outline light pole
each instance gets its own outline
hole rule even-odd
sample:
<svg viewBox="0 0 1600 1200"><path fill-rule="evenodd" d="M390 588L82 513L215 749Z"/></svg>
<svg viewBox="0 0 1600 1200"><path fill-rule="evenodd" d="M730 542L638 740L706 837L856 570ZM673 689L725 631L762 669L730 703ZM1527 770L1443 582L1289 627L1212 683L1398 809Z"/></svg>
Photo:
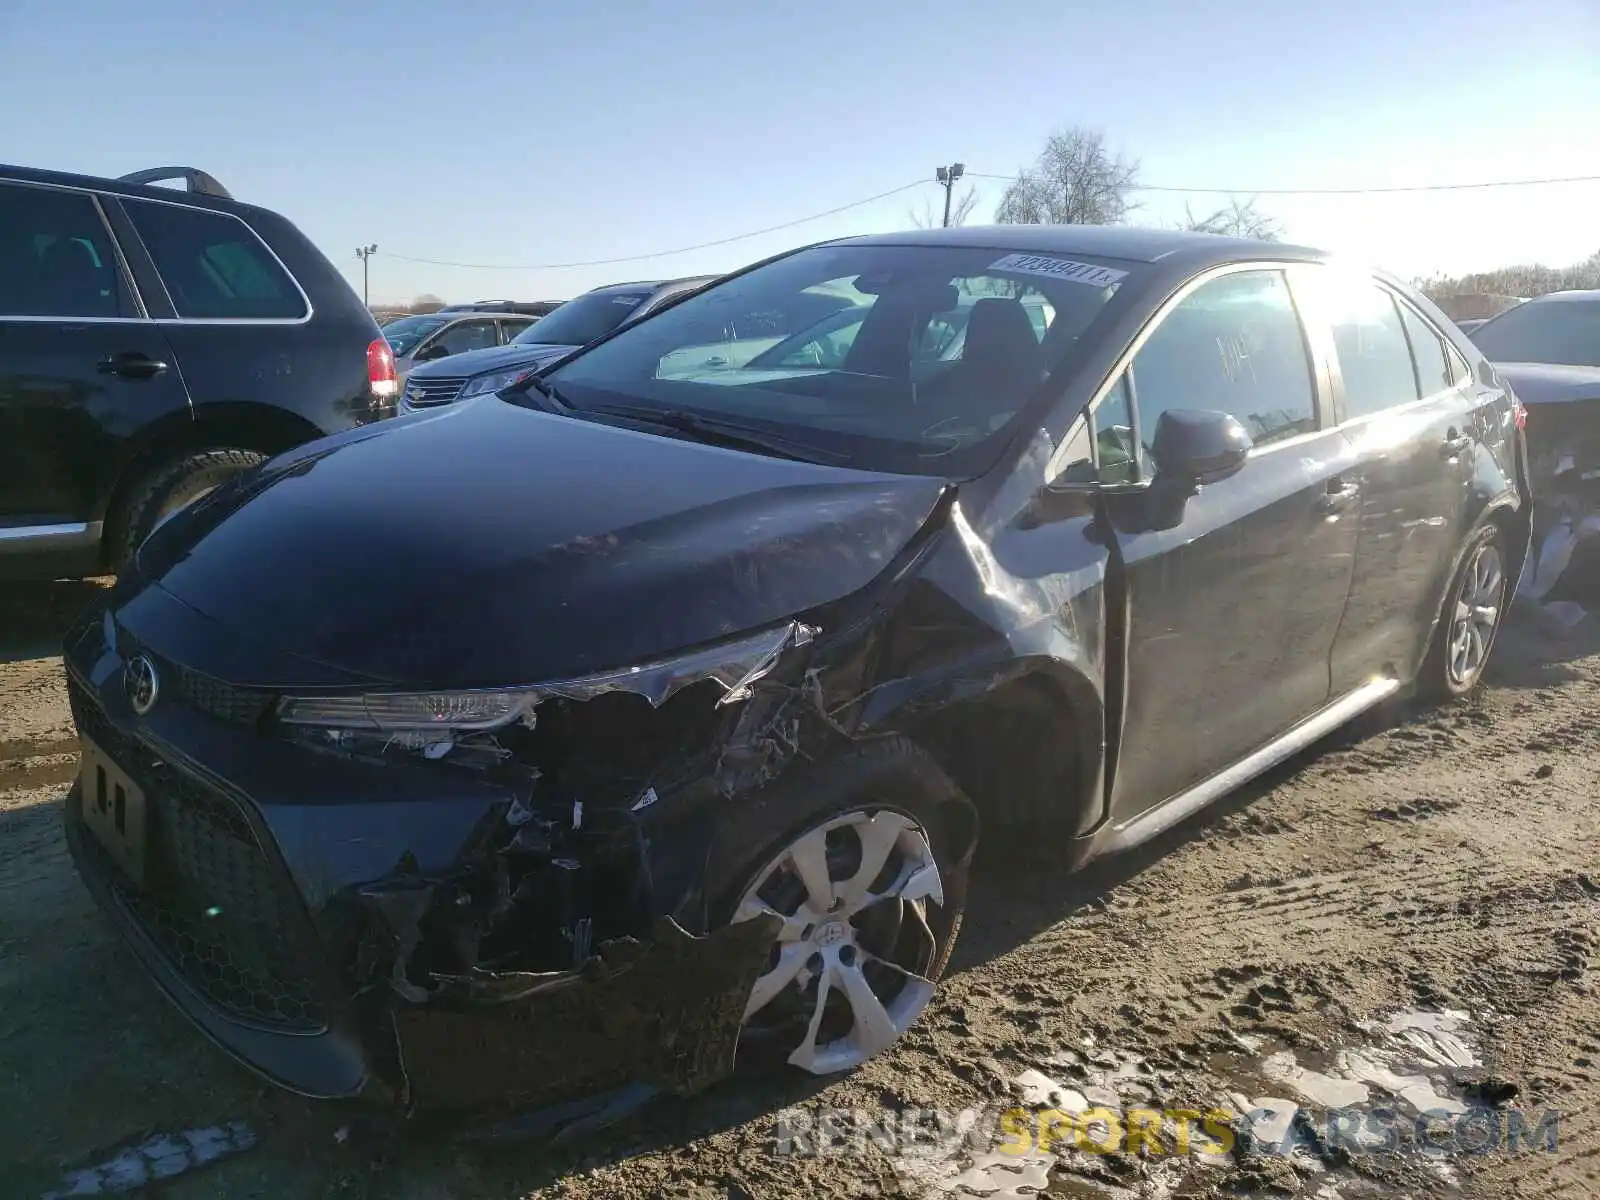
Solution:
<svg viewBox="0 0 1600 1200"><path fill-rule="evenodd" d="M368 261L378 248L375 243L356 249L356 255L363 263L363 303L369 305L368 283L369 279Z"/></svg>
<svg viewBox="0 0 1600 1200"><path fill-rule="evenodd" d="M950 222L951 196L954 183L964 175L964 163L955 163L947 167L943 166L936 168L936 180L945 188L944 208L942 225L947 228Z"/></svg>

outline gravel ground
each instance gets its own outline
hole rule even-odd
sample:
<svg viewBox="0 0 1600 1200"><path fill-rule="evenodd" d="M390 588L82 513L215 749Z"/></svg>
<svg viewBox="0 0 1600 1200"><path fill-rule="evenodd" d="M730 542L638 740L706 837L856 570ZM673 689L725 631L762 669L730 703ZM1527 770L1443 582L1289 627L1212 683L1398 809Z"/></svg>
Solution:
<svg viewBox="0 0 1600 1200"><path fill-rule="evenodd" d="M59 829L59 804L77 761L54 640L92 584L0 591L0 1167L0 1194L30 1197L86 1183L63 1175L113 1160L162 1171L214 1154L222 1159L164 1183L167 1197L693 1197L697 1200L952 1195L1150 1196L1296 1195L1331 1200L1365 1195L1600 1196L1600 1009L1593 958L1600 899L1600 635L1595 619L1559 639L1524 620L1506 630L1487 688L1471 700L1429 712L1399 705L1371 717L1139 852L1064 880L1041 854L1024 863L992 851L980 867L961 945L942 994L905 1042L858 1073L825 1085L794 1078L734 1080L690 1101L660 1106L568 1150L340 1134L341 1115L273 1092L232 1065L175 1015L116 941L74 876ZM1070 1109L1111 1102L1258 1111L1253 1135L1212 1156L1086 1155L1067 1142L1018 1156L984 1155L983 1144L916 1146L837 1136L834 1153L779 1153L775 1134L802 1131L821 1105L885 1116L910 1108L991 1111L1015 1103ZM1462 1101L1561 1114L1555 1152L1353 1155L1317 1132L1322 1110L1364 1102L1419 1107ZM147 1138L216 1126L173 1156L171 1143Z"/></svg>

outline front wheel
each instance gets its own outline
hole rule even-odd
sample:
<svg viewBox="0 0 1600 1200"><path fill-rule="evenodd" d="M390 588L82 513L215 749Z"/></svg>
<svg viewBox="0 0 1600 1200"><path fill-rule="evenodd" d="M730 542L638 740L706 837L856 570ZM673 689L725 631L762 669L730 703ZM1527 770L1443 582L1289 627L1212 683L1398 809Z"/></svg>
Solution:
<svg viewBox="0 0 1600 1200"><path fill-rule="evenodd" d="M1506 572L1505 539L1498 527L1490 523L1478 529L1469 542L1447 596L1419 681L1419 691L1434 699L1452 699L1469 693L1481 680L1507 607L1510 583Z"/></svg>
<svg viewBox="0 0 1600 1200"><path fill-rule="evenodd" d="M915 745L899 738L862 746L734 814L718 838L721 847L764 847L738 867L711 868L727 886L723 910L728 923L774 914L783 922L765 972L757 979L746 1005L740 1056L764 1066L785 1062L818 1076L853 1069L889 1047L916 1021L933 996L959 930L975 833L971 807L948 777Z"/></svg>

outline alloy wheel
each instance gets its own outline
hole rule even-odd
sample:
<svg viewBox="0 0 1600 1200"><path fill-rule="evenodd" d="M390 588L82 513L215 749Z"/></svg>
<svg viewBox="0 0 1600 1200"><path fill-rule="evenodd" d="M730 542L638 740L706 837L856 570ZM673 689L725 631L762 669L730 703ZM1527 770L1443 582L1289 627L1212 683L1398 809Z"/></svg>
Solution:
<svg viewBox="0 0 1600 1200"><path fill-rule="evenodd" d="M927 904L944 905L944 885L927 833L907 815L882 809L839 814L801 833L757 872L735 911L734 922L772 913L783 921L767 970L755 983L745 1010L746 1035L783 1040L788 1062L816 1075L852 1069L889 1046L920 1016L936 989L928 975L939 949L926 916Z"/></svg>
<svg viewBox="0 0 1600 1200"><path fill-rule="evenodd" d="M1504 602L1505 578L1500 551L1491 540L1478 546L1463 571L1454 604L1448 647L1447 667L1452 681L1459 688L1469 687L1483 670L1500 620Z"/></svg>

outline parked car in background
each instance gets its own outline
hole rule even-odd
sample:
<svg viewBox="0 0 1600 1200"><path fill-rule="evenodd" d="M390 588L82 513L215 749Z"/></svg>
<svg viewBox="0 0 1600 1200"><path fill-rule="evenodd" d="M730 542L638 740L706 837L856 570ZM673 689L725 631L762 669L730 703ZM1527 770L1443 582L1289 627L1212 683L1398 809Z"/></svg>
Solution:
<svg viewBox="0 0 1600 1200"><path fill-rule="evenodd" d="M179 514L140 548L136 574L68 633L64 663L87 766L64 808L68 842L88 888L189 1019L266 1077L306 1095L384 1097L415 1111L534 1107L585 1092L697 1089L744 1061L788 1063L819 1076L852 1068L889 1047L922 1013L951 957L979 834L1007 827L1057 851L1061 870L1140 844L1404 688L1458 697L1481 679L1529 539L1517 404L1479 352L1425 297L1388 275L1356 271L1301 247L1147 229L1017 225L847 238L769 260L601 337L516 386L305 450ZM864 310L843 357L672 376L662 366L718 329L733 343L822 303ZM918 359L963 314L960 354Z"/></svg>
<svg viewBox="0 0 1600 1200"><path fill-rule="evenodd" d="M517 314L500 315L469 310L441 311L436 313L408 316L384 325L381 331L393 349L400 386L416 367L448 358L505 345L543 318Z"/></svg>
<svg viewBox="0 0 1600 1200"><path fill-rule="evenodd" d="M1485 323L1489 318L1465 318L1455 321L1456 325L1462 332L1470 334L1476 329Z"/></svg>
<svg viewBox="0 0 1600 1200"><path fill-rule="evenodd" d="M293 225L276 213L236 200L209 174L189 168L160 169L111 180L0 164L0 574L54 578L119 570L147 533L172 512L264 458L313 439L393 415L397 389L393 357L373 318L336 269ZM187 190L155 185L164 180L182 180Z"/></svg>
<svg viewBox="0 0 1600 1200"><path fill-rule="evenodd" d="M512 313L538 318L548 315L560 306L562 302L546 301L523 302L506 300L481 300L468 303L443 306L439 311L444 313L467 312L489 312Z"/></svg>
<svg viewBox="0 0 1600 1200"><path fill-rule="evenodd" d="M1549 532L1559 532L1563 518L1581 529L1586 519L1592 526L1600 500L1600 353L1600 290L1577 290L1552 293L1516 305L1478 327L1470 336L1527 408L1527 435L1536 491L1549 497L1547 528L1539 529L1541 544ZM1548 567L1541 567L1547 583L1552 577Z"/></svg>
<svg viewBox="0 0 1600 1200"><path fill-rule="evenodd" d="M598 288L567 302L498 349L480 349L464 357L419 365L407 375L400 406L403 413L446 404L463 398L499 390L522 375L556 359L630 321L640 319L664 305L709 283L716 276L702 276L663 281L619 284Z"/></svg>

